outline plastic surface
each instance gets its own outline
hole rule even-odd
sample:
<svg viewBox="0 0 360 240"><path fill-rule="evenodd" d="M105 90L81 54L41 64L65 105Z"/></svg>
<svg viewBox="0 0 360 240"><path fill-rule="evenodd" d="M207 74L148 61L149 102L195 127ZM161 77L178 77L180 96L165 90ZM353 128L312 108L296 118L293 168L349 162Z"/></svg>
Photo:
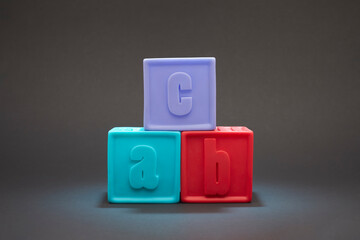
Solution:
<svg viewBox="0 0 360 240"><path fill-rule="evenodd" d="M117 127L109 131L108 136L108 201L112 203L174 203L179 202L180 192L180 132L160 131L146 131L142 128L131 128Z"/></svg>
<svg viewBox="0 0 360 240"><path fill-rule="evenodd" d="M202 58L154 58L144 59L144 128L147 130L213 130L216 126L216 85L215 58L208 57Z"/></svg>
<svg viewBox="0 0 360 240"><path fill-rule="evenodd" d="M218 127L213 131L188 131L182 132L182 136L181 143L182 147L181 152L181 202L250 202L252 197L252 179L253 157L253 132L245 127Z"/></svg>

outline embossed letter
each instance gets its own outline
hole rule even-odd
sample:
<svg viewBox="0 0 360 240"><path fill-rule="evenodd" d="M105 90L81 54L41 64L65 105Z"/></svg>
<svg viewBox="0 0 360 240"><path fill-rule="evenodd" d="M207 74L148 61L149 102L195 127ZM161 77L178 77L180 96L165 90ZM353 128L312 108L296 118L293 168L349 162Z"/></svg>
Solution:
<svg viewBox="0 0 360 240"><path fill-rule="evenodd" d="M187 73L183 72L178 72L171 74L168 80L168 107L171 113L178 116L182 116L187 114L191 112L192 106L192 97L180 97L180 90L192 90L192 82L191 78Z"/></svg>
<svg viewBox="0 0 360 240"><path fill-rule="evenodd" d="M216 138L205 138L204 141L204 189L205 195L226 195L229 190L230 186L230 159L228 153L222 150L216 151Z"/></svg>
<svg viewBox="0 0 360 240"><path fill-rule="evenodd" d="M133 147L130 153L130 159L134 161L140 161L140 162L131 167L129 177L130 184L132 188L138 189L142 188L151 189L155 189L158 185L159 177L156 173L157 155L155 150L153 147L145 145L140 145Z"/></svg>

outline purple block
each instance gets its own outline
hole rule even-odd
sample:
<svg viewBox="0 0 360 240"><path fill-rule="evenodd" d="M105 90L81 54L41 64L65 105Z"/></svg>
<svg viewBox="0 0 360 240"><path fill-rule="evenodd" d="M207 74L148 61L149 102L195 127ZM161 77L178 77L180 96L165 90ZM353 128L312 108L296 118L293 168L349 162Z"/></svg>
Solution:
<svg viewBox="0 0 360 240"><path fill-rule="evenodd" d="M154 58L144 59L144 126L145 130L213 130L216 126L216 81L215 58L211 57L205 57L201 58Z"/></svg>

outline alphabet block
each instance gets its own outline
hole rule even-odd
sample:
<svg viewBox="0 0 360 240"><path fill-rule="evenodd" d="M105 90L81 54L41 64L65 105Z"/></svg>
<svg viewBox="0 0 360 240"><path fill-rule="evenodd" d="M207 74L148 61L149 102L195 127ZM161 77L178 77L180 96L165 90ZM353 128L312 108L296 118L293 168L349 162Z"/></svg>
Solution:
<svg viewBox="0 0 360 240"><path fill-rule="evenodd" d="M251 202L252 194L252 179L253 157L253 132L245 127L218 127L213 131L182 131L181 142L181 202Z"/></svg>
<svg viewBox="0 0 360 240"><path fill-rule="evenodd" d="M213 130L216 126L216 89L215 58L208 57L202 58L154 58L144 59L144 128L147 130L176 130L180 131L187 130Z"/></svg>
<svg viewBox="0 0 360 240"><path fill-rule="evenodd" d="M108 201L112 203L174 203L179 202L180 194L180 132L162 131L146 131L142 128L116 127L109 131L108 136Z"/></svg>

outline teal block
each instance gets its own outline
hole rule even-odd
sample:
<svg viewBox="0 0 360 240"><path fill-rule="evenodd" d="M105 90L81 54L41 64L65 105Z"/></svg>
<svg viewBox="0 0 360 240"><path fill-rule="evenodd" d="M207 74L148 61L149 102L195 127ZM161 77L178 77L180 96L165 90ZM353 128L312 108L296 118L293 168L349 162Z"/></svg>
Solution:
<svg viewBox="0 0 360 240"><path fill-rule="evenodd" d="M142 128L122 127L117 127L110 130L108 134L108 201L112 203L175 203L179 202L180 192L180 141L181 136L180 132L174 131L146 131Z"/></svg>

